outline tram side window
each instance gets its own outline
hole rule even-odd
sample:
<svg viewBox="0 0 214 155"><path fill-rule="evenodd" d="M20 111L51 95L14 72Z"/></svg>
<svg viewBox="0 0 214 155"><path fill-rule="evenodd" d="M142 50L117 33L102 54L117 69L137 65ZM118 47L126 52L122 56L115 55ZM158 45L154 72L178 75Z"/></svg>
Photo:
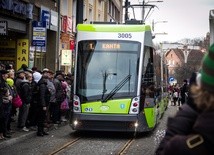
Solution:
<svg viewBox="0 0 214 155"><path fill-rule="evenodd" d="M143 69L142 81L144 94L148 97L154 97L154 74L153 57L153 53L152 48L146 47L145 48L144 53Z"/></svg>

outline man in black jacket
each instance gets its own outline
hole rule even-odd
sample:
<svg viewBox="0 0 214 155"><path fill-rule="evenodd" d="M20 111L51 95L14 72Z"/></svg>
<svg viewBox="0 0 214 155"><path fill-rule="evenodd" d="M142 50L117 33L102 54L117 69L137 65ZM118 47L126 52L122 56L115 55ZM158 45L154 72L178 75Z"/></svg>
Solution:
<svg viewBox="0 0 214 155"><path fill-rule="evenodd" d="M39 72L35 72L34 74L33 72L34 81L36 82L37 96L37 127L38 127L37 132L37 136L41 136L48 135L48 133L44 131L44 125L46 117L47 106L50 99L49 98L49 93L46 80L43 79L41 74Z"/></svg>

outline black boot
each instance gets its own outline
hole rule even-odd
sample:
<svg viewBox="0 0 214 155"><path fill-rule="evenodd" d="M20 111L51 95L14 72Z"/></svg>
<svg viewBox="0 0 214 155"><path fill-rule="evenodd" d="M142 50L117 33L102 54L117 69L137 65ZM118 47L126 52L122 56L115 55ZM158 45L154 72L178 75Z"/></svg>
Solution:
<svg viewBox="0 0 214 155"><path fill-rule="evenodd" d="M38 126L37 135L38 136L44 136L43 132L43 128L40 126Z"/></svg>
<svg viewBox="0 0 214 155"><path fill-rule="evenodd" d="M39 132L37 132L37 136L39 136L43 137L45 135L43 133Z"/></svg>
<svg viewBox="0 0 214 155"><path fill-rule="evenodd" d="M49 133L44 131L43 134L44 135L49 135Z"/></svg>

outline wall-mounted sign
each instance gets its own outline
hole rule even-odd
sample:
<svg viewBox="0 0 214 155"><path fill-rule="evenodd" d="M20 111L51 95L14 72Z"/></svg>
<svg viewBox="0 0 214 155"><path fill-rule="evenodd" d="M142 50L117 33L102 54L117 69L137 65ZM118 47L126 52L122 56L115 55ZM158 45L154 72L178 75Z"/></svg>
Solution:
<svg viewBox="0 0 214 155"><path fill-rule="evenodd" d="M72 51L70 50L62 50L61 53L61 65L64 66L71 66L72 55Z"/></svg>
<svg viewBox="0 0 214 155"><path fill-rule="evenodd" d="M52 10L51 11L51 17L50 26L50 30L57 31L58 29L58 13Z"/></svg>
<svg viewBox="0 0 214 155"><path fill-rule="evenodd" d="M50 29L50 9L43 6L41 6L40 19L41 22L45 22L46 24L46 28L49 29Z"/></svg>
<svg viewBox="0 0 214 155"><path fill-rule="evenodd" d="M8 31L8 25L7 21L0 21L0 35L7 35Z"/></svg>
<svg viewBox="0 0 214 155"><path fill-rule="evenodd" d="M33 27L33 39L32 44L33 46L37 46L44 47L46 44L46 28L42 27Z"/></svg>

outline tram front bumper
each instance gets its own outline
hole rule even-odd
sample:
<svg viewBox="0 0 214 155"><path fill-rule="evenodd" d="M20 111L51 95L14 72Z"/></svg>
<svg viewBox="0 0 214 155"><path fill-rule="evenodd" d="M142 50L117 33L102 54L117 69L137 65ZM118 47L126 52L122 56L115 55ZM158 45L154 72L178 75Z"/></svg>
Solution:
<svg viewBox="0 0 214 155"><path fill-rule="evenodd" d="M125 115L101 114L103 115L97 114L89 114L77 113L73 113L72 117L71 118L70 124L72 128L72 129L77 130L97 131L124 131L128 132L143 131L147 131L148 129L146 121L141 120L143 119L142 115L139 120L139 115ZM140 129L139 127L140 124Z"/></svg>

